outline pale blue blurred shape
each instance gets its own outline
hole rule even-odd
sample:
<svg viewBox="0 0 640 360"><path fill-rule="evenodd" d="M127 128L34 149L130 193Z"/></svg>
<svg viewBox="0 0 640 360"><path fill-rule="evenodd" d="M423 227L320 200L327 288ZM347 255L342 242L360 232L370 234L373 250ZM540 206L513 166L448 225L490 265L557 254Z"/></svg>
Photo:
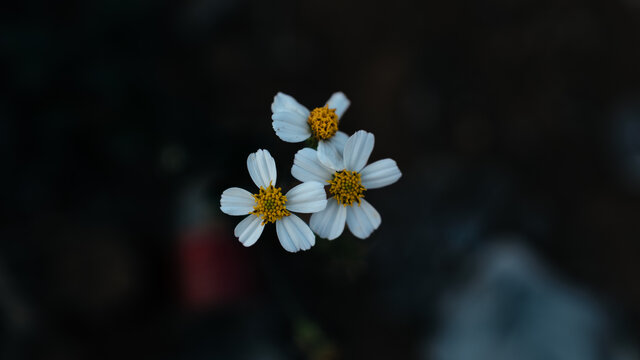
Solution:
<svg viewBox="0 0 640 360"><path fill-rule="evenodd" d="M640 192L640 98L632 101L624 101L615 106L612 124L612 149L615 163L622 181L627 187Z"/></svg>
<svg viewBox="0 0 640 360"><path fill-rule="evenodd" d="M528 249L517 243L502 243L485 249L479 256L476 271L467 284L445 297L442 306L441 326L434 339L425 350L425 358L440 360L592 360L610 358L605 356L607 318L598 305L587 295L562 283L545 269Z"/></svg>

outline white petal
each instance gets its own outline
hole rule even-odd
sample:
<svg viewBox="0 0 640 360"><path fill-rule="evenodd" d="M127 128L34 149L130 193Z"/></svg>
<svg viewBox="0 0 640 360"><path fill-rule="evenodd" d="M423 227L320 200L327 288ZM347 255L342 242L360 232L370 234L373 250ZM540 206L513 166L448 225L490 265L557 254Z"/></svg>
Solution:
<svg viewBox="0 0 640 360"><path fill-rule="evenodd" d="M268 187L270 184L275 185L277 176L275 161L268 151L269 150L258 150L257 152L250 154L247 160L247 166L251 177L254 183L259 187Z"/></svg>
<svg viewBox="0 0 640 360"><path fill-rule="evenodd" d="M234 234L245 247L248 247L254 244L259 238L265 227L260 223L262 222L261 218L255 215L251 214L244 219L236 226L234 230Z"/></svg>
<svg viewBox="0 0 640 360"><path fill-rule="evenodd" d="M373 149L374 145L374 135L363 130L359 130L348 139L345 145L344 152L344 164L346 169L359 172L366 164Z"/></svg>
<svg viewBox="0 0 640 360"><path fill-rule="evenodd" d="M316 150L309 148L304 148L297 152L294 158L294 164L291 170L292 176L298 180L303 182L310 181L317 181L326 186L327 181L331 179L334 173L334 170L328 168L321 164L318 159Z"/></svg>
<svg viewBox="0 0 640 360"><path fill-rule="evenodd" d="M277 112L272 115L272 126L277 136L281 138L284 141L294 143L304 141L312 135L306 117L298 113L285 111L286 112Z"/></svg>
<svg viewBox="0 0 640 360"><path fill-rule="evenodd" d="M343 233L346 218L347 210L345 206L341 205L333 198L332 198L327 201L327 206L323 211L312 214L310 221L310 226L313 231L321 237L331 240L335 239Z"/></svg>
<svg viewBox="0 0 640 360"><path fill-rule="evenodd" d="M346 221L351 232L357 237L361 239L364 239L370 236L373 231L378 228L381 223L381 218L379 214L372 205L363 199L362 198L360 206L354 204L348 207Z"/></svg>
<svg viewBox="0 0 640 360"><path fill-rule="evenodd" d="M318 144L317 155L318 160L325 166L338 171L344 169L344 163L343 158L341 152L328 141L320 140Z"/></svg>
<svg viewBox="0 0 640 360"><path fill-rule="evenodd" d="M347 134L341 131L337 131L335 135L328 140L333 147L337 149L341 153L339 154L343 154L345 145L349 137Z"/></svg>
<svg viewBox="0 0 640 360"><path fill-rule="evenodd" d="M279 91L274 98L274 100L271 106L272 113L283 112L293 112L302 115L305 119L309 117L310 114L308 109L304 106L297 102L292 96L285 94Z"/></svg>
<svg viewBox="0 0 640 360"><path fill-rule="evenodd" d="M251 193L241 188L234 187L225 190L222 194L220 202L220 209L225 213L229 215L245 215L250 213L255 205L255 200L251 195Z"/></svg>
<svg viewBox="0 0 640 360"><path fill-rule="evenodd" d="M286 193L287 200L286 204L286 208L291 211L302 213L314 213L322 210L326 207L327 201L323 183L314 181L310 181L297 185Z"/></svg>
<svg viewBox="0 0 640 360"><path fill-rule="evenodd" d="M340 120L344 113L348 108L350 106L350 102L347 98L344 93L340 92L335 92L326 103L330 109L336 109L336 114Z"/></svg>
<svg viewBox="0 0 640 360"><path fill-rule="evenodd" d="M391 159L382 159L368 165L360 172L362 184L365 188L370 189L378 188L386 186L396 182L402 175L395 161Z"/></svg>
<svg viewBox="0 0 640 360"><path fill-rule="evenodd" d="M284 249L290 252L296 252L300 250L309 250L315 243L315 236L307 224L295 215L292 214L287 216L276 222L276 231L280 242Z"/></svg>
<svg viewBox="0 0 640 360"><path fill-rule="evenodd" d="M343 153L345 145L349 137L346 133L339 131L332 137L325 141L321 140L318 145L318 160L326 166L338 171L344 169Z"/></svg>

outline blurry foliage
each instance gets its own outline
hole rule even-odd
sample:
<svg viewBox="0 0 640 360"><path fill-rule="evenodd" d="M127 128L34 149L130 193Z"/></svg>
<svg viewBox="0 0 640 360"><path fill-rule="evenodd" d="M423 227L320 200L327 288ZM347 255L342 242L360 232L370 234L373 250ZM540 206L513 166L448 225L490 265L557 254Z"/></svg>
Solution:
<svg viewBox="0 0 640 360"><path fill-rule="evenodd" d="M304 319L298 319L294 327L295 339L297 344L309 360L333 360L339 358L336 347L326 338L326 336L316 324Z"/></svg>

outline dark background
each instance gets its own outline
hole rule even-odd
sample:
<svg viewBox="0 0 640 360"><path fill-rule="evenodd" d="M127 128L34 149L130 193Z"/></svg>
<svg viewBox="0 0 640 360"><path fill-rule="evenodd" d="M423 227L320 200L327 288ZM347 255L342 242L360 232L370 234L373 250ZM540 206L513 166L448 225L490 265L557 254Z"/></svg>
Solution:
<svg viewBox="0 0 640 360"><path fill-rule="evenodd" d="M390 1L376 5L369 1L268 1L196 0L171 2L147 1L27 1L4 4L1 17L0 180L0 358L5 359L486 359L639 359L640 305L640 4L637 0L551 1ZM333 91L343 91L353 101L340 126L349 134L363 128L377 135L372 159L395 158L404 175L398 183L366 195L384 218L381 227L366 241L346 233L335 241L321 240L307 253L288 254L280 247L272 225L252 248L244 248L231 234L239 219L219 212L219 194L230 185L253 189L246 168L246 155L260 148L269 149L277 161L279 185L286 189L296 184L288 172L299 145L281 142L272 131L270 103L278 90L292 95L309 108L323 105Z"/></svg>

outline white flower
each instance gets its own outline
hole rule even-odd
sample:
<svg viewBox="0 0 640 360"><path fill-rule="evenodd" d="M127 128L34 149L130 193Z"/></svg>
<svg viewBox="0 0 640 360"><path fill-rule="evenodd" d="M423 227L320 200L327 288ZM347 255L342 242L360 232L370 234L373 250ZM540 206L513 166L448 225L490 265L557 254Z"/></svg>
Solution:
<svg viewBox="0 0 640 360"><path fill-rule="evenodd" d="M318 157L321 163L329 167L334 167L342 164L343 148L349 136L345 133L338 130L338 123L351 103L342 92L335 92L323 107L314 108L311 112L289 95L279 92L275 97L271 106L272 112L273 128L278 136L284 141L294 143L301 142L311 137L315 138L318 142Z"/></svg>
<svg viewBox="0 0 640 360"><path fill-rule="evenodd" d="M310 221L310 228L321 237L332 240L341 235L344 229L345 222L356 237L363 239L368 237L381 223L381 216L370 203L363 199L365 191L386 186L396 182L402 175L394 160L390 159L379 160L370 164L366 165L374 146L374 135L365 131L360 130L350 137L345 143L343 162L336 166L327 166L320 161L318 152L309 148L304 148L296 153L291 171L293 176L300 181L316 181L330 184L329 192L331 196L325 209L312 215Z"/></svg>
<svg viewBox="0 0 640 360"><path fill-rule="evenodd" d="M275 188L277 174L274 159L267 150L259 150L250 154L247 160L247 165L251 178L259 189L258 194L253 194L241 188L233 187L226 190L222 193L220 204L223 212L230 215L249 215L235 227L234 234L245 247L251 246L257 241L263 231L265 223L276 222L276 231L280 242L284 249L290 252L310 249L315 243L315 236L306 223L291 212L312 213L323 210L326 206L327 202L323 184L315 181L305 182L294 187L283 196L280 188Z"/></svg>

